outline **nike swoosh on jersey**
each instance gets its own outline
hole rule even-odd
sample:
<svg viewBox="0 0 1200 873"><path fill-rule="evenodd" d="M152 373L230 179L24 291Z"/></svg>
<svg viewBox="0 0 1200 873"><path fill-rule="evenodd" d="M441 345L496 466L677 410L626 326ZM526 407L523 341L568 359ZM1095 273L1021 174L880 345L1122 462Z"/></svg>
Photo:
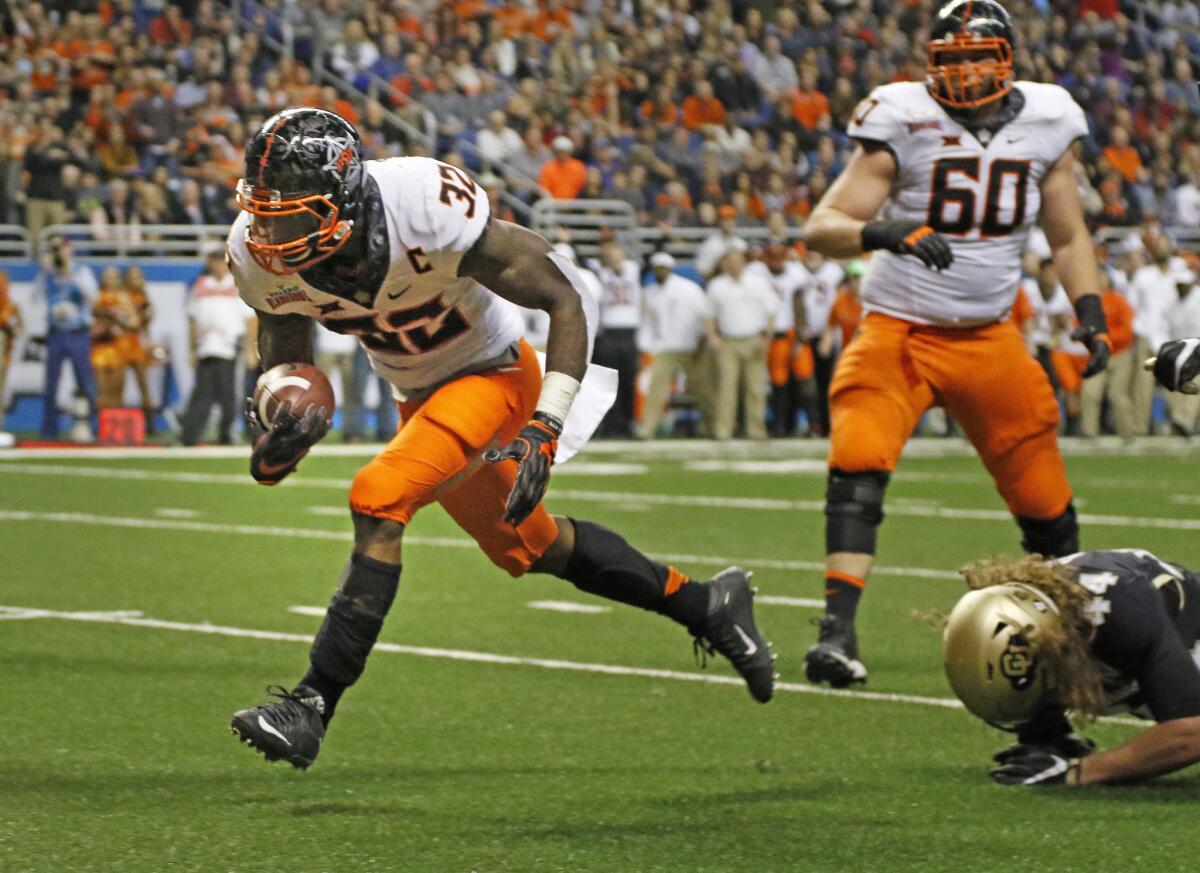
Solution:
<svg viewBox="0 0 1200 873"><path fill-rule="evenodd" d="M387 299L394 300L398 299L409 290L410 290L412 286L411 284L398 292L394 294L390 292L386 292Z"/></svg>

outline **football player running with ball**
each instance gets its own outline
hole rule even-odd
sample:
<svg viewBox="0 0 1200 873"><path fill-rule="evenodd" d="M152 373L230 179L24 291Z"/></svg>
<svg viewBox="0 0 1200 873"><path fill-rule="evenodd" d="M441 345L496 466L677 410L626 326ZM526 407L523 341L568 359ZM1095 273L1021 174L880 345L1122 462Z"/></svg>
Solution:
<svg viewBox="0 0 1200 873"><path fill-rule="evenodd" d="M246 146L245 174L236 191L242 212L228 235L228 254L240 295L259 314L259 349L264 370L285 362L312 363L314 321L335 332L353 334L400 399L402 424L391 442L357 474L348 494L356 541L311 650L309 669L293 689L275 692L279 700L234 715L232 730L271 760L285 759L300 768L311 764L343 692L359 678L398 590L403 531L419 508L437 501L497 565L515 577L528 572L552 573L586 592L660 613L686 627L700 644L729 658L759 702L771 699L774 683L773 657L755 624L747 574L734 568L701 583L648 558L610 530L592 522L551 516L541 504L560 437L582 443L604 410L586 407L587 385L576 404L590 353L595 306L573 264L528 229L491 217L487 196L467 173L432 159L416 157L364 162L358 134L341 116L317 109L291 109L270 118ZM282 481L329 428L323 408L294 414L284 406L254 442L250 473L264 485ZM535 352L521 337L524 322L516 305L543 310L551 316L544 378Z"/></svg>
<svg viewBox="0 0 1200 873"><path fill-rule="evenodd" d="M1175 771L1200 761L1200 670L1191 653L1200 637L1200 578L1192 572L1140 550L1082 552L1056 561L1031 556L1016 562L980 562L962 570L972 591L960 600L947 620L943 647L946 672L953 690L970 712L995 726L1016 732L1018 743L996 754L991 776L1002 784L1070 784L1132 782ZM1116 748L1097 752L1093 743L1074 734L1065 714L1069 710L1082 717L1128 711L1157 724Z"/></svg>
<svg viewBox="0 0 1200 873"><path fill-rule="evenodd" d="M806 227L807 245L829 257L846 258L875 251L861 294L867 317L839 361L830 389L831 443L826 500L826 608L817 643L806 652L806 677L838 687L867 681L854 627L855 613L873 560L886 487L908 437L926 410L940 404L971 440L1021 530L1023 549L1055 557L1078 550L1078 529L1071 491L1056 439L1058 407L1048 380L1007 318L1020 280L1020 258L1033 223L1039 220L1052 249L1054 264L1079 317L1077 336L1091 352L1085 376L1102 370L1110 350L1092 246L1077 197L1071 145L1088 132L1083 112L1062 87L1013 81L1012 58L1015 38L1008 14L995 0L950 0L937 11L929 33L927 82L878 86L857 108L847 132L859 143L846 169L812 213Z"/></svg>

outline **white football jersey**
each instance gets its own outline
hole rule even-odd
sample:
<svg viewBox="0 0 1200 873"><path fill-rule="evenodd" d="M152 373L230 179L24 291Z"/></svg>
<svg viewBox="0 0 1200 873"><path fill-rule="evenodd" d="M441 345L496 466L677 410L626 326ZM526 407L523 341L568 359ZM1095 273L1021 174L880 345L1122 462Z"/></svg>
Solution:
<svg viewBox="0 0 1200 873"><path fill-rule="evenodd" d="M881 251L875 253L862 288L864 308L920 323L948 324L985 322L1002 319L1011 307L1020 275L1020 257L1040 209L1040 181L1071 144L1089 131L1082 110L1061 86L1023 82L1014 85L1026 99L1019 113L993 135L980 131L982 140L958 123L930 96L923 83L907 82L879 86L857 107L847 131L852 138L882 142L893 154L897 167L890 198L880 217L926 224L947 239L955 257L951 268L940 272L925 267L917 258Z"/></svg>
<svg viewBox="0 0 1200 873"><path fill-rule="evenodd" d="M390 262L387 273L373 299L365 295L351 299L321 291L297 275L277 276L260 268L244 244L250 216L242 212L232 226L227 243L230 261L241 298L254 309L271 314L297 314L312 317L333 332L355 335L366 351L376 372L394 386L398 398L438 385L459 374L501 357L522 336L524 325L519 309L474 280L456 275L460 260L482 234L490 213L489 199L467 173L435 160L421 157L402 157L363 164L379 186L388 233Z"/></svg>
<svg viewBox="0 0 1200 873"><path fill-rule="evenodd" d="M807 288L813 281L813 277L806 268L796 262L786 262L780 274L773 273L762 261L756 261L747 266L748 271L765 279L779 297L779 307L775 316L773 330L777 333L784 333L792 330L795 326L794 298L797 294L804 295Z"/></svg>

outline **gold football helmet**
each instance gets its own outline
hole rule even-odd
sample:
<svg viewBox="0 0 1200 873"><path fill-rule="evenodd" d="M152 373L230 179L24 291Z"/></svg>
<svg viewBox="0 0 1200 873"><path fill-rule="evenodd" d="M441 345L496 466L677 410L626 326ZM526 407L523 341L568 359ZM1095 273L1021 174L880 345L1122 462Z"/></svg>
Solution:
<svg viewBox="0 0 1200 873"><path fill-rule="evenodd" d="M950 614L944 634L943 653L945 670L953 691L971 713L995 726L1010 729L1033 717L1052 692L1055 682L1051 671L1036 652L1039 635L1054 632L1060 620L1058 606L1036 587L1021 583L1006 583L972 591L963 596Z"/></svg>

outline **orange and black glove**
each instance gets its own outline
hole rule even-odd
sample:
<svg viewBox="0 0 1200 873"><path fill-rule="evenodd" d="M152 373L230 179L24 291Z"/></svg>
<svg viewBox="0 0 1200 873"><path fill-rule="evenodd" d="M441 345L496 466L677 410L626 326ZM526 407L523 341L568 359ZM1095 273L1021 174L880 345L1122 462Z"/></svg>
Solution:
<svg viewBox="0 0 1200 873"><path fill-rule="evenodd" d="M1095 294L1087 294L1075 301L1074 308L1080 325L1071 335L1072 339L1080 342L1089 350L1089 359L1081 377L1088 378L1104 370L1108 363L1111 347L1106 320L1099 295Z"/></svg>
<svg viewBox="0 0 1200 873"><path fill-rule="evenodd" d="M940 271L948 268L953 263L953 253L946 239L928 226L912 222L877 220L865 223L861 231L861 243L863 251L886 250L899 254L916 256L926 267Z"/></svg>
<svg viewBox="0 0 1200 873"><path fill-rule="evenodd" d="M501 450L488 450L483 456L485 461L495 463L505 460L515 460L518 464L517 477L507 501L505 520L515 527L522 523L542 500L546 490L557 447L557 440L562 431L562 422L550 414L538 411L510 444Z"/></svg>

